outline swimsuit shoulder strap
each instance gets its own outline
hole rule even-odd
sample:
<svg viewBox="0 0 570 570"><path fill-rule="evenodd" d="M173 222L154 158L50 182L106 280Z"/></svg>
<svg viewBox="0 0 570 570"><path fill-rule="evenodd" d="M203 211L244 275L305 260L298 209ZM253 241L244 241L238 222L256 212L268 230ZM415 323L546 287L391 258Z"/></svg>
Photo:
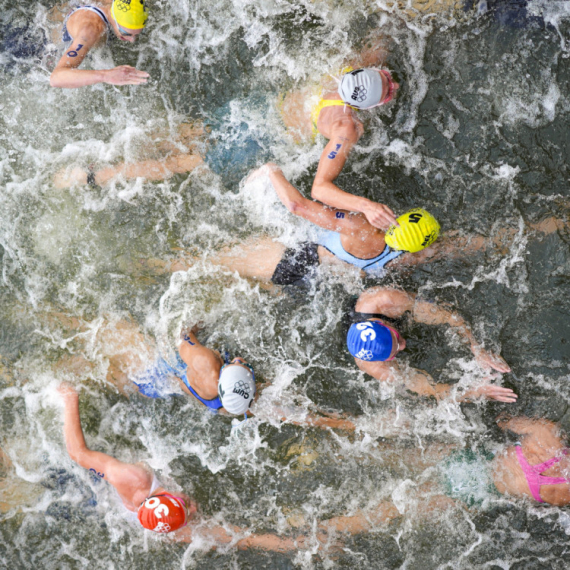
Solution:
<svg viewBox="0 0 570 570"><path fill-rule="evenodd" d="M70 17L76 12L80 10L87 10L93 12L98 15L101 19L106 25L108 29L111 29L111 26L105 14L101 9L96 6L88 5L83 6L79 6L70 11L66 17L63 24L62 31L63 41L68 42L73 40L67 29L67 23Z"/></svg>
<svg viewBox="0 0 570 570"><path fill-rule="evenodd" d="M190 384L186 374L185 374L182 379L185 385L195 398L207 407L212 410L216 411L223 407L219 396L209 400L201 397Z"/></svg>

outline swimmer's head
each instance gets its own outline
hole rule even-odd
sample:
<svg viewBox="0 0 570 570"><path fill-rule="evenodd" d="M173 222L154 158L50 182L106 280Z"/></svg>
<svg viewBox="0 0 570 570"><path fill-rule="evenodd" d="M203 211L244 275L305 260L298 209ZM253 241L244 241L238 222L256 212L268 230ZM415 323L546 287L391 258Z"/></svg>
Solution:
<svg viewBox="0 0 570 570"><path fill-rule="evenodd" d="M190 509L186 507L185 501L180 497L174 496L166 492L162 492L147 498L140 506L138 510L138 518L143 527L154 532L161 533L166 533L173 532L185 526L188 522Z"/></svg>
<svg viewBox="0 0 570 570"><path fill-rule="evenodd" d="M397 219L399 226L391 225L385 235L386 244L395 250L399 250L409 252L417 252L434 243L438 236L440 231L440 226L436 219L428 212L421 208L415 208L405 213Z"/></svg>
<svg viewBox="0 0 570 570"><path fill-rule="evenodd" d="M123 39L134 38L145 26L147 18L147 13L145 4L145 0L113 0L111 11L112 16L117 24L119 32Z"/></svg>
<svg viewBox="0 0 570 570"><path fill-rule="evenodd" d="M256 391L255 380L253 369L246 364L242 359L236 358L229 364L223 366L220 372L218 387L218 392L222 405L227 412L236 415L240 415L246 413L254 399Z"/></svg>
<svg viewBox="0 0 570 570"><path fill-rule="evenodd" d="M368 109L385 104L392 100L395 92L399 86L393 81L389 72L373 68L365 68L352 71L343 75L340 81L338 92L344 102L352 107L359 109ZM384 94L384 82L387 82L387 90Z"/></svg>
<svg viewBox="0 0 570 570"><path fill-rule="evenodd" d="M405 349L405 341L395 329L377 320L369 320L352 324L347 335L347 347L352 356L361 360L368 361L389 361L393 359L399 351Z"/></svg>

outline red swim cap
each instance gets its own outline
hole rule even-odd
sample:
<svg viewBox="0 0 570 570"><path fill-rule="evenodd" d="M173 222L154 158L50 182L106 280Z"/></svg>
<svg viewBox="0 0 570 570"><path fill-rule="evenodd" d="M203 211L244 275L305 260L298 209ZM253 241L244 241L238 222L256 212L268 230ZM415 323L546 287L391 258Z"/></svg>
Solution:
<svg viewBox="0 0 570 570"><path fill-rule="evenodd" d="M186 513L184 500L166 493L162 493L150 497L139 507L138 514L138 518L143 527L149 530L160 533L167 533L175 531L186 525Z"/></svg>

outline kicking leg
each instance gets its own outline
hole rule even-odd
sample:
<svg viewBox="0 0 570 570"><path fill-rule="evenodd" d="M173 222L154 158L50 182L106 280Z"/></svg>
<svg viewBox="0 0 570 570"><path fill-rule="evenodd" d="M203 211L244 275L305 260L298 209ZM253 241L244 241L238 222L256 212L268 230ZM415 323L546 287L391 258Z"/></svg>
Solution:
<svg viewBox="0 0 570 570"><path fill-rule="evenodd" d="M190 172L203 163L202 158L197 154L175 154L163 160L149 160L132 163L122 163L118 165L104 168L96 172L91 173L79 167L75 167L71 169L66 168L59 171L54 177L54 186L59 189L67 188L76 184L83 185L90 183L101 186L105 185L117 177L122 177L128 180L142 178L152 181L157 181L166 179L173 175Z"/></svg>

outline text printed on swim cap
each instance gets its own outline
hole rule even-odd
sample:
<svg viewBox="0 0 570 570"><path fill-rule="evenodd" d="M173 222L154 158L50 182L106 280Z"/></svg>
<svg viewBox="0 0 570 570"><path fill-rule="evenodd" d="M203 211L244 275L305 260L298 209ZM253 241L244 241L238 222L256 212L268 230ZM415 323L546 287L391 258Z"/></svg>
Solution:
<svg viewBox="0 0 570 570"><path fill-rule="evenodd" d="M372 323L368 322L364 322L362 323L358 323L356 326L357 329L362 331L360 337L363 342L367 342L368 340L373 341L376 337L376 332L374 331Z"/></svg>

